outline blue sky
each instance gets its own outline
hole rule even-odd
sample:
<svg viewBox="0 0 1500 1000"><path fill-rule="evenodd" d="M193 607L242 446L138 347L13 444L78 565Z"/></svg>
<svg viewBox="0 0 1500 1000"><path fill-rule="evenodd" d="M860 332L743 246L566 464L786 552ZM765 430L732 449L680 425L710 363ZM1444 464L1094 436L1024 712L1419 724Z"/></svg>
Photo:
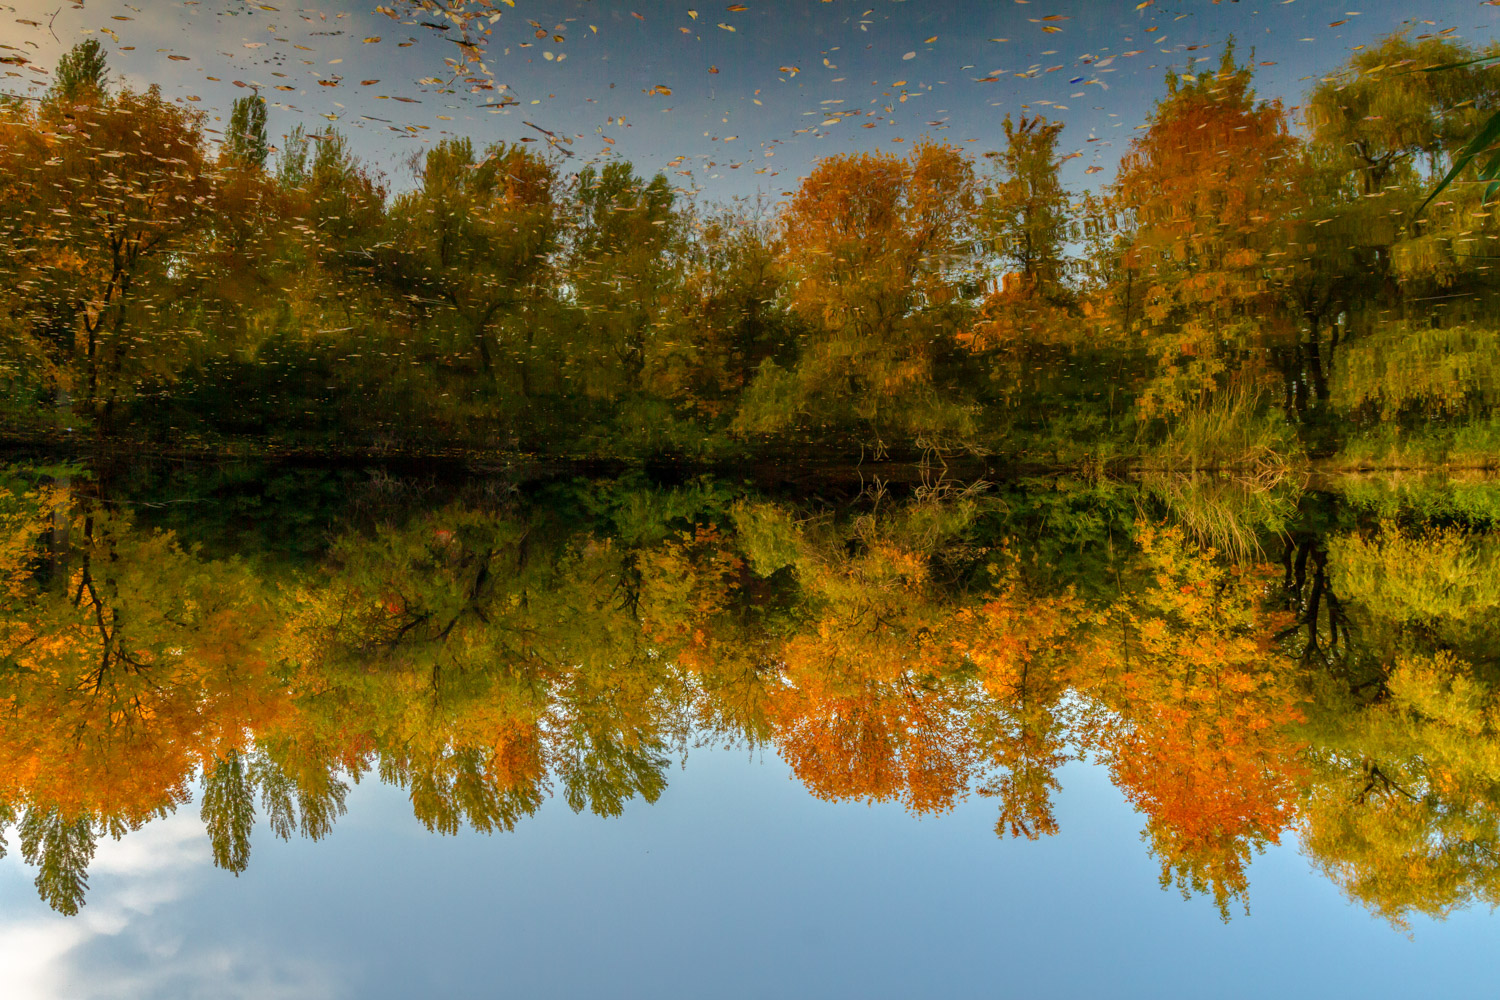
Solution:
<svg viewBox="0 0 1500 1000"><path fill-rule="evenodd" d="M1070 0L815 0L734 4L648 0L492 1L501 15L485 42L484 62L499 90L474 92L444 64L459 51L430 14L398 21L363 3L293 6L242 0L86 0L0 0L3 43L48 69L63 49L91 33L105 42L113 68L131 85L160 82L168 94L222 119L231 100L254 85L272 101L271 132L336 123L396 188L409 183L409 156L445 133L461 132L481 142L566 137L570 167L612 156L630 159L644 171L667 170L673 182L710 200L788 190L818 156L864 149L900 150L926 135L981 153L996 147L1004 114L1044 113L1066 123L1062 148L1082 154L1067 163L1065 178L1076 190L1103 182L1161 91L1166 70L1217 59L1226 38L1234 34L1244 59L1253 53L1260 92L1295 107L1314 80L1389 32L1438 33L1483 46L1495 38L1500 8L1474 0L1406 4L1357 0L1074 2ZM6 90L38 92L46 76L8 66Z"/></svg>

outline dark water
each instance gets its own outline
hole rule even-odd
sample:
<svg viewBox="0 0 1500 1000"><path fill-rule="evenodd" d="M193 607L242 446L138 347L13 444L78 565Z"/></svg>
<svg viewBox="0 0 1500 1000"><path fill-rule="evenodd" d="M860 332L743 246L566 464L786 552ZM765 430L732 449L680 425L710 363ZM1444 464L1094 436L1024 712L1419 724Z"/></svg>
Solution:
<svg viewBox="0 0 1500 1000"><path fill-rule="evenodd" d="M1264 995L1286 983L1380 995L1477 986L1500 881L1500 649L1499 486L1482 479L1367 477L1269 482L1217 477L958 482L930 474L896 486L872 477L793 487L708 477L518 480L495 474L238 466L97 469L29 461L4 469L0 655L0 801L9 826L1 948L21 995L266 996L524 995L903 995L978 991L1040 995ZM1327 962L1328 950L1387 955L1385 964Z"/></svg>

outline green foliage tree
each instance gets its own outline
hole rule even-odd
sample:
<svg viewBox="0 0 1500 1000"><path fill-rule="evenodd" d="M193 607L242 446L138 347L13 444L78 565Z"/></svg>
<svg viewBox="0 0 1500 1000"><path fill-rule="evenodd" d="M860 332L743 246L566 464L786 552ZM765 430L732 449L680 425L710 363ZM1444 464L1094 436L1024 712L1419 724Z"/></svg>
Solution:
<svg viewBox="0 0 1500 1000"><path fill-rule="evenodd" d="M612 161L599 170L587 166L577 176L573 210L575 214L566 253L566 273L585 334L583 347L606 361L592 383L586 379L585 388L609 399L642 391L646 372L667 318L668 292L677 280L678 266L676 251L683 234L674 192L663 174L658 173L648 181L636 174L630 162Z"/></svg>
<svg viewBox="0 0 1500 1000"><path fill-rule="evenodd" d="M267 106L264 98L256 94L237 98L233 103L224 142L224 154L232 163L256 169L264 168L269 152L269 142L267 136Z"/></svg>
<svg viewBox="0 0 1500 1000"><path fill-rule="evenodd" d="M1462 43L1442 38L1411 39L1405 34L1395 34L1354 54L1341 68L1315 86L1309 98L1307 113L1315 141L1344 158L1352 166L1364 195L1377 195L1392 183L1400 183L1424 156L1434 165L1469 139L1486 110L1493 110L1500 101L1500 69L1485 65L1466 65L1435 73L1421 72L1428 67L1470 62L1477 54Z"/></svg>
<svg viewBox="0 0 1500 1000"><path fill-rule="evenodd" d="M980 209L980 226L995 252L1008 263L1024 283L1047 297L1059 297L1067 268L1065 255L1070 233L1070 196L1060 183L1057 144L1063 125L1040 116L1015 122L1008 114L1003 123L1006 146L997 156L994 184L986 189Z"/></svg>
<svg viewBox="0 0 1500 1000"><path fill-rule="evenodd" d="M55 71L48 97L62 104L71 104L90 99L98 101L107 99L107 61L100 43L97 38L89 38L76 44L61 57Z"/></svg>
<svg viewBox="0 0 1500 1000"><path fill-rule="evenodd" d="M382 269L404 292L438 302L456 321L479 368L488 379L496 374L496 331L509 326L518 339L530 336L530 327L517 322L520 304L548 274L549 257L561 233L554 166L518 145L492 147L479 157L468 139L445 140L428 151L418 166L419 189L396 199L390 210L392 237L382 255ZM520 392L527 393L528 352L518 343L513 348Z"/></svg>

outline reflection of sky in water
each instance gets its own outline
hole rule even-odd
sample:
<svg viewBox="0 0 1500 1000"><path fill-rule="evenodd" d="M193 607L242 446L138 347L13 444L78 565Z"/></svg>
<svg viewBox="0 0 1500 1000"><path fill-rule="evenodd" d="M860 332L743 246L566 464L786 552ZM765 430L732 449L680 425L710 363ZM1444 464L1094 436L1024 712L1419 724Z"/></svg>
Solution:
<svg viewBox="0 0 1500 1000"><path fill-rule="evenodd" d="M102 840L90 870L92 892L88 904L76 918L60 917L37 900L30 884L32 873L13 856L0 863L0 883L6 902L0 909L0 994L10 1000L105 997L313 998L337 995L336 978L326 966L299 955L270 953L277 946L258 936L254 924L220 917L212 926L204 924L204 893L220 888L219 873L211 869L208 840L194 812L185 811L117 841Z"/></svg>
<svg viewBox="0 0 1500 1000"><path fill-rule="evenodd" d="M774 757L754 762L742 751L695 751L655 807L636 801L616 820L573 814L556 801L508 835L437 838L422 831L400 791L368 780L351 792L349 812L326 841L279 843L258 826L251 868L239 878L212 868L195 807L117 842L103 842L92 870L89 902L77 919L55 916L38 901L14 849L0 867L0 995L9 1000L112 998L265 998L573 997L964 996L1070 997L1471 996L1488 987L1492 921L1482 912L1461 913L1443 924L1414 919L1411 940L1349 904L1288 845L1259 857L1250 875L1252 913L1222 925L1210 901L1158 889L1156 868L1139 839L1140 819L1125 807L1101 770L1073 764L1062 771L1061 835L1035 843L996 839L992 800L970 799L949 816L916 820L895 807L823 803L811 798Z"/></svg>
<svg viewBox="0 0 1500 1000"><path fill-rule="evenodd" d="M1390 32L1453 30L1453 38L1482 47L1495 35L1497 8L1452 0L1412 5L1390 0L1268 0L1266 4L1111 0L868 0L752 2L733 14L720 5L634 0L518 0L514 7L502 5L486 63L521 105L502 114L484 111L484 94L443 94L416 81L446 74L443 59L456 53L446 34L376 14L377 3L309 1L294 6L210 0L189 4L95 0L77 7L50 0L14 0L0 6L0 19L31 58L50 69L62 51L89 31L105 43L111 66L135 87L160 82L168 96L222 116L241 90L232 81L256 82L272 103L268 128L274 142L294 125L322 129L333 115L359 155L401 188L410 182L404 160L427 139L454 133L489 141L539 137L526 120L573 139L571 166L599 158L610 139L612 154L714 199L759 193L775 198L821 156L875 148L898 152L925 133L977 153L999 146L1003 114L1043 113L1068 125L1059 151L1080 154L1064 166L1064 184L1080 190L1110 178L1136 127L1163 92L1166 69L1216 67L1223 41L1233 33L1244 57L1255 56L1259 94L1297 106L1317 79ZM565 43L535 39L531 20L547 30L563 25ZM40 90L47 78L25 73L5 88ZM875 111L828 126L829 112ZM401 105L376 94L421 100ZM317 85L341 76L337 88Z"/></svg>

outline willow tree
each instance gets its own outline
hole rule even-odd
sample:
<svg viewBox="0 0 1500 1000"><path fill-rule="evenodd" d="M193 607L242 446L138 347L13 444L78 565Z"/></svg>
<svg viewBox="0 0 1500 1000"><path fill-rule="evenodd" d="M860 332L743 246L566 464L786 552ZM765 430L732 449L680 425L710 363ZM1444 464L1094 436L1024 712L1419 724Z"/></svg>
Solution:
<svg viewBox="0 0 1500 1000"><path fill-rule="evenodd" d="M1420 219L1415 215L1432 183L1461 160L1465 144L1479 135L1482 123L1500 108L1500 68L1463 43L1443 38L1413 39L1399 33L1355 54L1311 91L1306 108L1314 144L1333 166L1352 180L1353 197L1330 201L1318 220L1333 218L1336 231L1321 233L1324 248L1352 247L1388 306L1393 295L1403 298L1456 292L1459 284L1477 285L1484 276L1470 261L1495 253L1497 242L1478 185L1447 188ZM1493 45L1486 55L1500 55Z"/></svg>
<svg viewBox="0 0 1500 1000"><path fill-rule="evenodd" d="M1487 111L1494 111L1500 99L1500 67L1485 65L1452 65L1473 62L1479 53L1457 41L1430 37L1415 42L1404 34L1394 34L1373 47L1363 48L1315 87L1308 100L1307 113L1314 140L1343 156L1359 177L1363 195L1377 195L1389 185L1408 179L1412 169L1435 166L1469 139ZM1451 67L1438 72L1423 71L1441 66Z"/></svg>

